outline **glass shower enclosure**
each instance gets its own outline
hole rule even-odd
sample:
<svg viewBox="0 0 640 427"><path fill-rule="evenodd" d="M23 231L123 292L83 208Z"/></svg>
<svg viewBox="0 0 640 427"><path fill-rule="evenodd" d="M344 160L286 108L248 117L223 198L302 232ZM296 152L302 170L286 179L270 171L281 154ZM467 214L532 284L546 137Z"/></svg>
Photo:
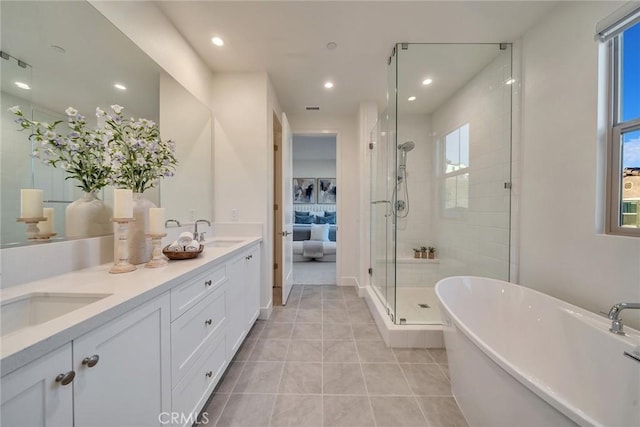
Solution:
<svg viewBox="0 0 640 427"><path fill-rule="evenodd" d="M473 275L509 280L510 271L512 91L516 83L512 70L512 48L510 44L440 44L400 43L395 46L388 62L388 93L387 104L371 134L370 216L371 220L371 284L394 324L441 324L434 287L441 278L457 275Z"/></svg>

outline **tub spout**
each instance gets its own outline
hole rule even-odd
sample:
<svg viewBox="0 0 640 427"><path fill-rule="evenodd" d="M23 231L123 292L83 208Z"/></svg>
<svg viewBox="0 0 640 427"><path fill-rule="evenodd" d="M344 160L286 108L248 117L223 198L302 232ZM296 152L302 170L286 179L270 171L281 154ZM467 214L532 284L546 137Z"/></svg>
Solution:
<svg viewBox="0 0 640 427"><path fill-rule="evenodd" d="M612 320L612 324L609 330L614 333L618 334L623 335L625 334L623 328L623 323L621 318L619 318L621 311L625 309L640 309L640 303L628 303L622 302L612 306L608 313L608 317Z"/></svg>

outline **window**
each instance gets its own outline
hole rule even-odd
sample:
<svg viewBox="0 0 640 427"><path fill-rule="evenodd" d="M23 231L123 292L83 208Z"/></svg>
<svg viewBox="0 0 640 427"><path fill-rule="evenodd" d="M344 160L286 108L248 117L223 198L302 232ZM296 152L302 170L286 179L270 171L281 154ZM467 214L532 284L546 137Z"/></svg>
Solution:
<svg viewBox="0 0 640 427"><path fill-rule="evenodd" d="M445 213L452 213L456 211L467 210L469 203L469 125L468 123L451 132L446 135L444 139L444 161L443 165L444 179L444 201L443 205Z"/></svg>
<svg viewBox="0 0 640 427"><path fill-rule="evenodd" d="M609 211L608 232L615 234L640 236L640 219L638 206L640 202L640 21L640 11L636 10L637 17L633 18L632 23L608 40L608 47L610 54L610 72L611 104L609 144Z"/></svg>

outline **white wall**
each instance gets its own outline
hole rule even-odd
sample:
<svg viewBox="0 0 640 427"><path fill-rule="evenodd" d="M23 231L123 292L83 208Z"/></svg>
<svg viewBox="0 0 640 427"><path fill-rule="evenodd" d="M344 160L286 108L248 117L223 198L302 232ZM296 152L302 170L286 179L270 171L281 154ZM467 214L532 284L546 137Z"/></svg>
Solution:
<svg viewBox="0 0 640 427"><path fill-rule="evenodd" d="M411 140L415 142L415 148L407 154L407 179L409 206L407 218L397 218L397 258L413 257L412 248L423 246L436 246L436 237L433 231L433 216L435 212L434 181L435 172L433 142L431 136L430 116L413 114L403 114L398 117L398 144ZM405 200L404 185L402 185L398 200ZM398 265L399 270L404 266Z"/></svg>
<svg viewBox="0 0 640 427"><path fill-rule="evenodd" d="M469 124L469 189L468 208L463 216L451 218L443 215L441 204L444 181L439 175L437 181L435 222L434 227L437 232L437 248L440 261L440 277L463 274L477 275L505 280L509 280L510 204L509 191L504 188L504 183L510 181L511 90L505 83L511 76L511 56L506 51L498 56L452 97L432 114L432 127L434 134L434 147L436 161L442 162L443 139L448 133L465 124Z"/></svg>
<svg viewBox="0 0 640 427"><path fill-rule="evenodd" d="M599 84L605 77L598 74L599 43L593 40L596 23L617 8L620 3L598 2L574 2L559 5L548 17L523 36L523 73L524 83L523 108L520 283L595 312L606 310L614 303L622 301L640 301L640 239L610 236L597 233L603 202L597 195L603 179L599 171L602 161L603 131L598 126ZM640 326L637 313L625 313L626 323Z"/></svg>
<svg viewBox="0 0 640 427"><path fill-rule="evenodd" d="M293 160L293 177L308 178L336 178L336 160ZM294 150L295 152L295 145Z"/></svg>
<svg viewBox="0 0 640 427"><path fill-rule="evenodd" d="M358 131L358 118L355 114L351 116L336 116L320 115L315 113L289 115L289 119L293 133L337 133L337 179L338 195L337 212L339 224L337 238L339 242L339 252L337 262L338 285L360 286L360 235L361 213L360 207L361 187L361 152Z"/></svg>

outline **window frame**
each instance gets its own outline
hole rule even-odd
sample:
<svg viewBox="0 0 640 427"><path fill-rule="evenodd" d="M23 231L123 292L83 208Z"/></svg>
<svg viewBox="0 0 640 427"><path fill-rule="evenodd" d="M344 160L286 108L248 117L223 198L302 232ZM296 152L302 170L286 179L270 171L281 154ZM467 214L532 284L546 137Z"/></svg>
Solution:
<svg viewBox="0 0 640 427"><path fill-rule="evenodd" d="M465 218L470 207L458 206L456 197L456 207L446 208L446 183L448 178L456 178L456 188L458 176L468 175L468 179L470 178L471 164L470 160L471 130L470 122L466 122L445 133L442 138L441 145L441 152L440 168L442 171L442 204L441 213L442 217L452 219L458 219ZM457 131L459 132L464 126L468 126L467 156L469 159L469 163L466 167L447 172L447 159L446 148L447 136ZM461 157L460 148L460 137L458 137L458 156Z"/></svg>
<svg viewBox="0 0 640 427"><path fill-rule="evenodd" d="M609 109L608 117L607 144L608 161L606 209L606 234L635 237L640 237L640 228L627 227L621 226L622 208L622 148L621 137L626 133L640 130L640 118L624 121L620 121L621 81L621 66L622 62L620 36L623 32L621 32L607 41L608 59L608 86L609 94L607 98Z"/></svg>

